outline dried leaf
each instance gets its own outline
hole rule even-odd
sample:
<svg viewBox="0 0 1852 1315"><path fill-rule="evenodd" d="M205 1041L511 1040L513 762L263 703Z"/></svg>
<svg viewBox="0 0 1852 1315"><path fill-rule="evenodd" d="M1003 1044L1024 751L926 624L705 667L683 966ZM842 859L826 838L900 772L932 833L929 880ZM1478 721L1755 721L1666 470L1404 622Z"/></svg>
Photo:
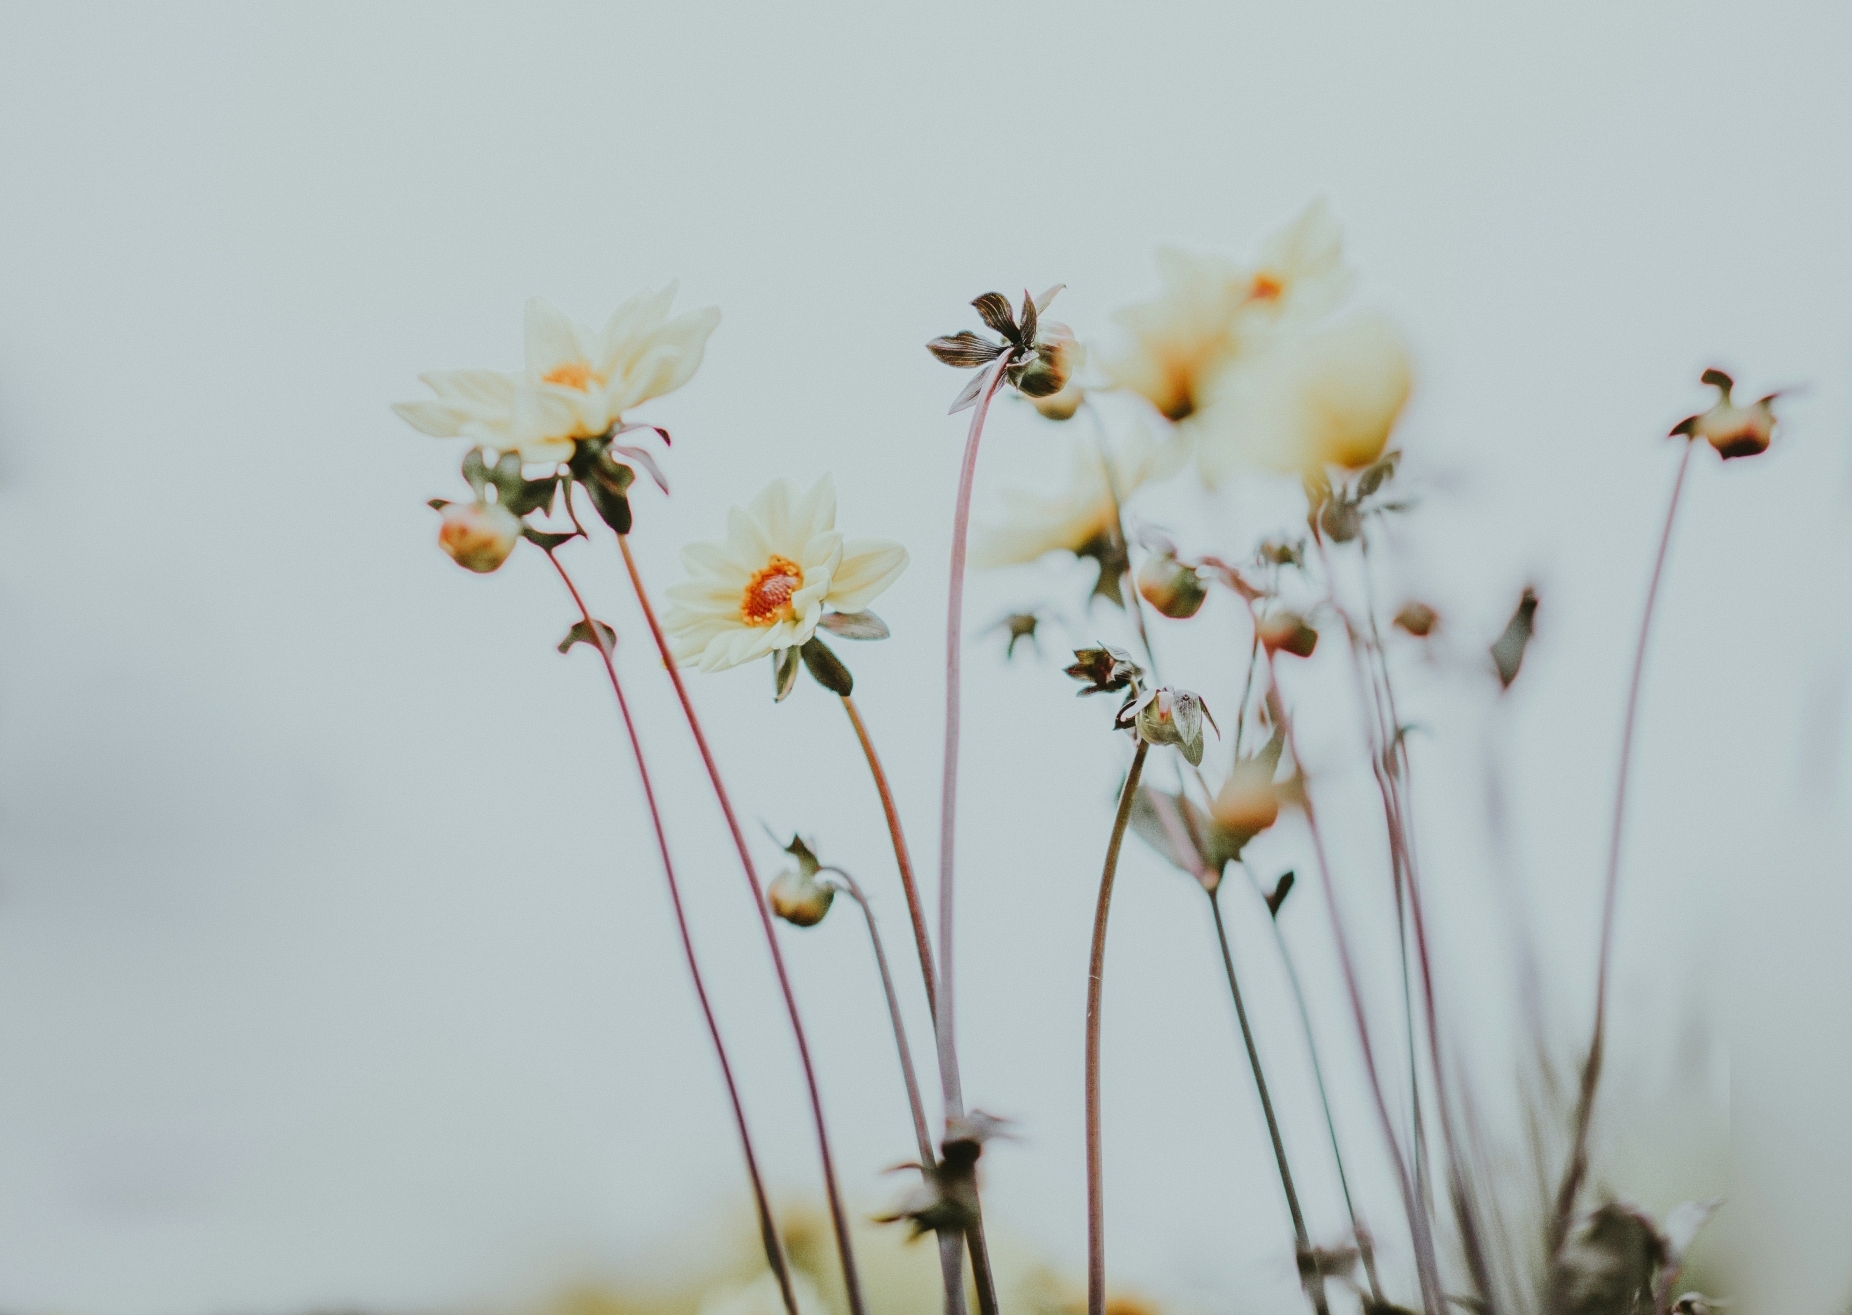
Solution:
<svg viewBox="0 0 1852 1315"><path fill-rule="evenodd" d="M652 455L645 449L629 445L614 445L612 450L622 453L633 459L646 470L666 496L670 490L665 476Z"/></svg>
<svg viewBox="0 0 1852 1315"><path fill-rule="evenodd" d="M1026 289L1023 295L1021 319L1020 341L1026 345L1034 345L1036 337L1038 316L1036 304Z"/></svg>
<svg viewBox="0 0 1852 1315"><path fill-rule="evenodd" d="M890 637L890 630L882 619L871 611L865 610L851 613L832 612L824 615L819 622L820 627L844 639L859 640L880 640Z"/></svg>
<svg viewBox="0 0 1852 1315"><path fill-rule="evenodd" d="M1019 344L1024 341L1014 319L1009 302L1001 293L988 292L975 299L972 304L988 326L1012 343Z"/></svg>

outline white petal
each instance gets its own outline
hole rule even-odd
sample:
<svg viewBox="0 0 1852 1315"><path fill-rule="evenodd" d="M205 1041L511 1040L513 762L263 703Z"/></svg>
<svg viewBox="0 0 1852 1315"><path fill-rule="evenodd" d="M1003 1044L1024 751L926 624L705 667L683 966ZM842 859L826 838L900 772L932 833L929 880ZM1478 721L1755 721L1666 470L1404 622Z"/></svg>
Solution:
<svg viewBox="0 0 1852 1315"><path fill-rule="evenodd" d="M419 376L442 400L460 403L477 408L505 408L511 405L518 380L516 376L488 368L428 372Z"/></svg>
<svg viewBox="0 0 1852 1315"><path fill-rule="evenodd" d="M746 512L761 530L766 543L772 553L788 553L792 547L792 509L799 496L795 482L787 477L780 477L764 488L747 506Z"/></svg>
<svg viewBox="0 0 1852 1315"><path fill-rule="evenodd" d="M566 314L546 300L537 296L529 299L526 306L525 339L525 352L527 372L536 379L563 364L574 362L590 364L591 354L583 349L578 328Z"/></svg>
<svg viewBox="0 0 1852 1315"><path fill-rule="evenodd" d="M889 586L907 566L909 559L906 549L901 544L879 539L858 539L845 543L842 560L835 573L829 600L837 610L850 612L862 610Z"/></svg>
<svg viewBox="0 0 1852 1315"><path fill-rule="evenodd" d="M393 404L392 409L415 428L426 434L443 437L461 436L464 417L456 407L440 401L422 400L418 401Z"/></svg>
<svg viewBox="0 0 1852 1315"><path fill-rule="evenodd" d="M577 396L569 390L525 387L517 390L510 416L510 433L513 441L524 453L530 449L567 443L582 433Z"/></svg>
<svg viewBox="0 0 1852 1315"><path fill-rule="evenodd" d="M738 559L755 563L750 569L756 571L764 566L775 551L761 521L745 508L733 507L728 511L728 551Z"/></svg>
<svg viewBox="0 0 1852 1315"><path fill-rule="evenodd" d="M615 309L607 321L602 334L600 357L601 369L608 369L622 363L626 344L655 328L665 319L677 290L677 281L672 281L661 289L640 291L628 298Z"/></svg>
<svg viewBox="0 0 1852 1315"><path fill-rule="evenodd" d="M610 381L606 386L614 407L621 411L675 391L689 380L702 362L706 341L721 319L717 308L707 308L676 317L641 339L636 339L607 354L607 362L602 367Z"/></svg>
<svg viewBox="0 0 1852 1315"><path fill-rule="evenodd" d="M806 541L833 531L836 512L836 498L832 477L826 472L798 501L792 515L794 535L801 540Z"/></svg>

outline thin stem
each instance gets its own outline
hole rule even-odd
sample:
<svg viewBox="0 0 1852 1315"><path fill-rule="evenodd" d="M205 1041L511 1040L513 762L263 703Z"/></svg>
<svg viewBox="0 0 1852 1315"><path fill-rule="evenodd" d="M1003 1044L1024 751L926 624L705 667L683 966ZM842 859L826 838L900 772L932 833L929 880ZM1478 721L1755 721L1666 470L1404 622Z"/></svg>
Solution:
<svg viewBox="0 0 1852 1315"><path fill-rule="evenodd" d="M1310 1015L1294 958L1277 920L1268 907L1266 919L1286 972L1304 1037L1329 1137L1340 1187L1374 1301L1377 1306L1386 1306L1376 1267L1371 1236L1361 1221L1353 1200ZM1267 899L1251 869L1243 859L1240 864L1252 890L1265 908Z"/></svg>
<svg viewBox="0 0 1852 1315"><path fill-rule="evenodd" d="M851 1315L866 1315L849 1229L825 1121L820 1089L802 1021L761 884L748 845L722 781L716 763L652 605L628 543L627 535L616 536L634 591L680 703L737 850L772 960L798 1049L808 1091L832 1221L844 1278L845 1294Z"/></svg>
<svg viewBox="0 0 1852 1315"><path fill-rule="evenodd" d="M1624 716L1621 751L1603 901L1593 1033L1578 1096L1571 1153L1558 1194L1549 1237L1549 1251L1553 1260L1564 1244L1580 1187L1587 1171L1587 1152L1593 1102L1600 1077L1604 1052L1606 1006L1622 844L1636 719L1652 620L1691 455L1697 444L1688 439L1676 473L1646 598Z"/></svg>
<svg viewBox="0 0 1852 1315"><path fill-rule="evenodd" d="M842 695L841 701L858 737L881 801L908 907L929 1009L935 1021L937 1017L936 973L931 943L908 846L895 800L886 775L865 723L851 695Z"/></svg>
<svg viewBox="0 0 1852 1315"><path fill-rule="evenodd" d="M590 614L574 582L551 550L546 554L568 590L598 648L628 736L657 843L682 947L700 1006L718 1061L741 1143L767 1260L776 1278L788 1315L798 1315L796 1298L759 1169L740 1094L699 967L660 812L640 740L605 637Z"/></svg>
<svg viewBox="0 0 1852 1315"><path fill-rule="evenodd" d="M1105 1315L1105 1234L1100 1078L1101 1012L1106 941L1111 900L1119 855L1149 745L1140 739L1124 783L1103 866L1090 953L1085 1040L1085 1125L1088 1202L1088 1315Z"/></svg>
<svg viewBox="0 0 1852 1315"><path fill-rule="evenodd" d="M1294 1231L1301 1278L1307 1294L1320 1315L1327 1315L1328 1307L1322 1274L1315 1268L1308 1269L1306 1263L1310 1257L1311 1245L1270 1094L1239 986L1217 893L1213 890L1207 892L1227 979L1276 1160Z"/></svg>
<svg viewBox="0 0 1852 1315"><path fill-rule="evenodd" d="M994 374L977 401L967 435L955 505L949 581L946 641L946 688L939 865L939 1006L936 1016L936 1031L945 1107L948 1119L962 1116L964 1109L955 1040L955 975L954 932L957 786L961 713L962 620L968 532L978 450L990 404L1003 382L1013 354L1007 353L993 366Z"/></svg>
<svg viewBox="0 0 1852 1315"><path fill-rule="evenodd" d="M1234 755L1239 760L1248 707L1251 700L1254 677L1259 663L1260 637L1257 627L1251 643L1250 655L1240 703L1237 712L1234 745Z"/></svg>
<svg viewBox="0 0 1852 1315"><path fill-rule="evenodd" d="M1090 398L1083 397L1081 405L1088 411L1093 424L1096 449L1101 463L1103 477L1112 506L1114 538L1125 566L1123 575L1131 596L1125 607L1131 616L1155 684L1159 679L1155 655L1150 639L1130 555L1130 547L1123 520L1123 501L1118 487L1103 417Z"/></svg>

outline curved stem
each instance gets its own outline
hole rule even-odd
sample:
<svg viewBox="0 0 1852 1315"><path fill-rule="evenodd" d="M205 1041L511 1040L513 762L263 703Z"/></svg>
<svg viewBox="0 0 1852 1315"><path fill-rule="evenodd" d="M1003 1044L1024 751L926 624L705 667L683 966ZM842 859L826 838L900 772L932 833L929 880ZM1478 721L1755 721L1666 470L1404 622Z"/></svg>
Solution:
<svg viewBox="0 0 1852 1315"><path fill-rule="evenodd" d="M1301 1279L1309 1298L1320 1315L1327 1315L1328 1307L1322 1274L1314 1267L1307 1267L1311 1256L1310 1240L1293 1180L1274 1108L1240 989L1216 891L1207 891L1224 967L1258 1095L1261 1103L1294 1231Z"/></svg>
<svg viewBox="0 0 1852 1315"><path fill-rule="evenodd" d="M1013 354L1007 353L993 366L994 374L977 401L967 435L955 505L949 583L946 640L946 690L939 865L939 1003L936 1026L941 1074L947 1118L962 1116L964 1109L955 1042L955 1012L954 935L956 814L961 705L962 616L970 512L979 446L989 407L1004 379Z"/></svg>
<svg viewBox="0 0 1852 1315"><path fill-rule="evenodd" d="M758 914L797 1045L807 1087L831 1215L844 1280L845 1294L851 1315L866 1315L848 1224L825 1121L820 1089L802 1021L755 865L698 718L648 596L625 534L616 536L636 596L682 708L736 848Z"/></svg>
<svg viewBox="0 0 1852 1315"><path fill-rule="evenodd" d="M929 1009L935 1021L937 1017L937 990L932 948L912 862L895 800L886 775L869 733L852 696L843 694L841 701L858 737L881 801L908 907Z"/></svg>
<svg viewBox="0 0 1852 1315"><path fill-rule="evenodd" d="M598 648L628 736L657 843L682 947L700 1006L718 1061L741 1143L754 1198L766 1258L776 1278L788 1315L799 1315L794 1291L758 1166L740 1095L701 973L652 782L639 737L605 637L590 614L574 582L551 550L546 553L568 590Z"/></svg>
<svg viewBox="0 0 1852 1315"><path fill-rule="evenodd" d="M1275 916L1268 908L1266 919L1286 973L1304 1038L1328 1134L1341 1191L1374 1301L1377 1306L1387 1305L1377 1273L1371 1236L1363 1224L1354 1203L1309 1011L1294 957ZM1254 893L1266 909L1266 896L1252 870L1244 859L1240 865Z"/></svg>
<svg viewBox="0 0 1852 1315"><path fill-rule="evenodd" d="M1094 923L1090 955L1085 1036L1085 1123L1088 1206L1088 1315L1105 1315L1105 1251L1100 1079L1101 1012L1106 941L1111 900L1119 855L1149 744L1140 739L1124 783L1104 863Z"/></svg>
<svg viewBox="0 0 1852 1315"><path fill-rule="evenodd" d="M1549 1253L1553 1260L1565 1242L1579 1190L1587 1171L1587 1151L1593 1101L1600 1077L1604 1051L1606 1006L1622 844L1636 719L1651 626L1680 500L1695 443L1688 439L1679 463L1648 588L1625 709L1618 776L1604 890L1593 1033L1578 1096L1571 1153L1557 1197L1549 1235Z"/></svg>

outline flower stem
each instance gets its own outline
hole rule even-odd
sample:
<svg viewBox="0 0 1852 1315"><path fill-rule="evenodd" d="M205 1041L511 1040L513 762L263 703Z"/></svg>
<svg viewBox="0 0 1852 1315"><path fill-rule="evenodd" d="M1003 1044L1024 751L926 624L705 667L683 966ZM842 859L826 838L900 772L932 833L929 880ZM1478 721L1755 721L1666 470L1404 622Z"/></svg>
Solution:
<svg viewBox="0 0 1852 1315"><path fill-rule="evenodd" d="M1105 1256L1102 1137L1101 1132L1100 1055L1103 978L1109 911L1119 856L1149 745L1141 738L1125 779L1104 862L1091 943L1085 1034L1085 1125L1088 1204L1088 1315L1105 1315Z"/></svg>
<svg viewBox="0 0 1852 1315"><path fill-rule="evenodd" d="M1255 1084L1267 1125L1294 1231L1301 1278L1308 1296L1319 1315L1327 1315L1328 1307L1322 1273L1306 1264L1311 1259L1311 1245L1267 1083L1239 986L1217 893L1211 889L1207 894L1212 913L1222 959Z"/></svg>
<svg viewBox="0 0 1852 1315"><path fill-rule="evenodd" d="M1675 477L1646 597L1624 716L1620 759L1604 891L1592 1040L1580 1084L1570 1156L1556 1201L1548 1239L1550 1256L1553 1262L1566 1240L1579 1191L1587 1172L1587 1153L1593 1103L1603 1064L1606 1006L1622 844L1635 725L1652 620L1681 497L1695 442L1688 440Z"/></svg>
<svg viewBox="0 0 1852 1315"><path fill-rule="evenodd" d="M641 609L674 688L735 845L757 910L793 1031L805 1077L850 1315L866 1315L848 1223L825 1121L821 1095L804 1027L750 850L719 773L718 768L654 610L625 535L617 535L620 550Z"/></svg>
<svg viewBox="0 0 1852 1315"><path fill-rule="evenodd" d="M589 612L574 582L551 550L549 558L572 597L596 643L627 732L657 842L682 947L705 1022L715 1050L741 1142L767 1260L775 1276L788 1315L799 1315L791 1280L768 1201L736 1081L702 977L653 786L639 737L606 640Z"/></svg>
<svg viewBox="0 0 1852 1315"><path fill-rule="evenodd" d="M1125 586L1131 593L1125 609L1130 612L1154 682L1158 681L1157 662L1150 640L1130 554L1130 548L1123 521L1123 503L1118 487L1103 417L1089 398L1083 397L1082 404L1088 411L1093 424L1095 444L1102 468L1103 477L1112 506L1114 535L1124 567Z"/></svg>
<svg viewBox="0 0 1852 1315"><path fill-rule="evenodd" d="M938 1005L933 951L909 850L895 800L886 775L864 721L851 695L842 695L841 701L858 737L881 801L907 903L930 1012L936 1021Z"/></svg>
<svg viewBox="0 0 1852 1315"><path fill-rule="evenodd" d="M1377 1272L1371 1235L1362 1223L1354 1204L1310 1015L1294 958L1276 918L1268 908L1267 921L1284 967L1301 1025L1332 1149L1340 1187L1375 1305L1387 1306ZM1265 907L1267 899L1251 869L1243 859L1240 864L1251 888Z"/></svg>

